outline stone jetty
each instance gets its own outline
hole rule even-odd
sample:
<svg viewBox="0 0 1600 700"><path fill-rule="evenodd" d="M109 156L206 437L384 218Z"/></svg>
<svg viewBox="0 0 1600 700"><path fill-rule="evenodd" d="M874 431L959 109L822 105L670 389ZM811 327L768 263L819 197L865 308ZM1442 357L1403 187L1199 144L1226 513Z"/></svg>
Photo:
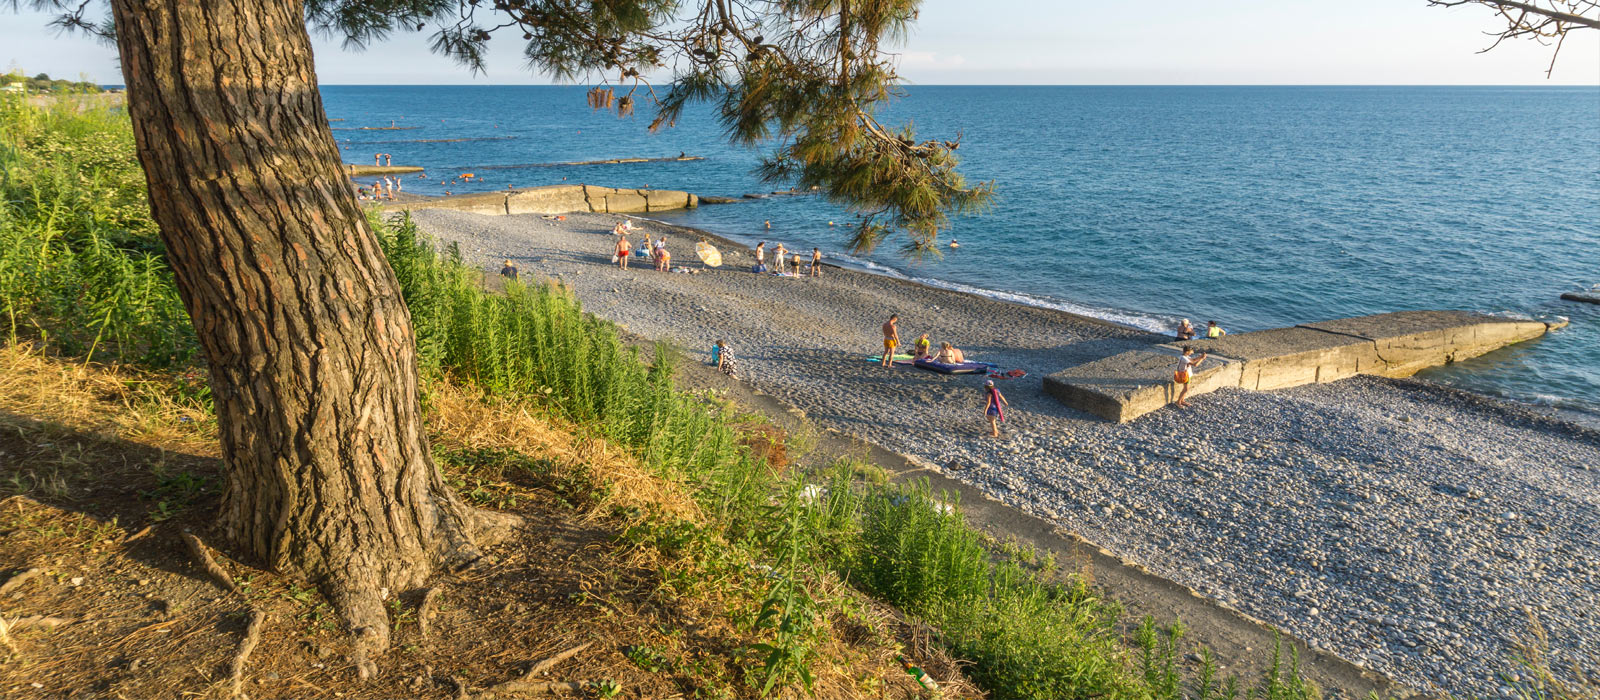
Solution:
<svg viewBox="0 0 1600 700"><path fill-rule="evenodd" d="M1564 300L1585 303L1596 304L1600 304L1600 290L1593 292L1570 292L1561 294L1560 298Z"/></svg>
<svg viewBox="0 0 1600 700"><path fill-rule="evenodd" d="M425 168L418 166L387 166L348 164L344 164L345 174L351 176L362 176L385 175L422 172Z"/></svg>
<svg viewBox="0 0 1600 700"><path fill-rule="evenodd" d="M1209 356L1190 377L1190 397L1225 388L1267 390L1334 381L1361 374L1395 377L1407 377L1423 369L1474 357L1511 344L1528 340L1565 325L1457 311L1410 311L1334 320L1208 339L1154 345L1146 349L1132 350L1057 372L1044 378L1044 391L1069 406L1118 422L1127 422L1175 401L1181 388L1173 379L1183 344Z"/></svg>
<svg viewBox="0 0 1600 700"><path fill-rule="evenodd" d="M386 211L433 209L448 209L488 215L544 214L563 214L577 212L610 213L642 213L698 207L698 195L681 191L613 188L578 184L574 185L557 185L433 198L384 206Z"/></svg>

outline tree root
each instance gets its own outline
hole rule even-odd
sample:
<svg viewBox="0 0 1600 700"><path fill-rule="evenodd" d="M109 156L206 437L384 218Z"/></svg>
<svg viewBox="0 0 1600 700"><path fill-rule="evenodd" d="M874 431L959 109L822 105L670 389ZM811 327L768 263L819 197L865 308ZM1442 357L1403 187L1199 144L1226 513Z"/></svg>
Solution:
<svg viewBox="0 0 1600 700"><path fill-rule="evenodd" d="M560 663L576 655L591 646L594 642L587 642L536 662L521 677L498 684L485 691L491 696L507 693L527 694L561 692L580 692L586 687L584 683L570 682L538 681L533 678Z"/></svg>
<svg viewBox="0 0 1600 700"><path fill-rule="evenodd" d="M4 616L0 616L0 643L4 643L14 654L20 654L20 651L10 637L10 631L35 626L52 629L58 626L72 623L73 619L36 615L7 620Z"/></svg>
<svg viewBox="0 0 1600 700"><path fill-rule="evenodd" d="M237 652L230 662L229 666L231 697L238 698L246 697L243 691L243 676L245 663L259 642L262 628L266 618L266 613L258 609L252 609L245 635L241 642Z"/></svg>
<svg viewBox="0 0 1600 700"><path fill-rule="evenodd" d="M21 572L13 576L3 584L0 584L0 596L4 596L28 581L44 572L42 568L32 567Z"/></svg>
<svg viewBox="0 0 1600 700"><path fill-rule="evenodd" d="M420 635L425 639L430 635L431 624L441 589L437 586L427 589L418 607L417 618Z"/></svg>
<svg viewBox="0 0 1600 700"><path fill-rule="evenodd" d="M184 532L182 537L187 545L190 553L205 572L209 576L222 587L229 592L238 592L238 587L229 574L217 563L201 540L191 533Z"/></svg>
<svg viewBox="0 0 1600 700"><path fill-rule="evenodd" d="M124 538L120 544L125 545L129 544L149 534L152 530L153 526L146 526L140 530Z"/></svg>

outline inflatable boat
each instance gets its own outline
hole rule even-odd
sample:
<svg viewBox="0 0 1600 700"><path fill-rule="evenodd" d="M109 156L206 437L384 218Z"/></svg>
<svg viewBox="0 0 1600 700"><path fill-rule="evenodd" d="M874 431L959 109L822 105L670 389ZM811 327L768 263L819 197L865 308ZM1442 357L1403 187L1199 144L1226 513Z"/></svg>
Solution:
<svg viewBox="0 0 1600 700"><path fill-rule="evenodd" d="M975 362L967 362L952 364L930 359L917 359L912 364L916 367L945 374L985 374L995 365L991 363Z"/></svg>

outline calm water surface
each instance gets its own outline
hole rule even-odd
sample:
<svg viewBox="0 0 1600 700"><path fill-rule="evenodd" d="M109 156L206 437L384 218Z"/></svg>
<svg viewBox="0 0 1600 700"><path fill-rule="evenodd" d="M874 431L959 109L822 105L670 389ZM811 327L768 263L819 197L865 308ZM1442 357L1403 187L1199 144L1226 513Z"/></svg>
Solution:
<svg viewBox="0 0 1600 700"><path fill-rule="evenodd" d="M951 233L962 245L937 263L910 264L889 245L875 254L846 256L849 213L816 197L772 197L671 215L672 221L747 240L771 239L884 272L1101 317L1152 330L1170 328L1178 317L1218 321L1234 332L1392 310L1452 308L1544 318L1569 316L1572 327L1542 339L1421 375L1433 381L1573 412L1586 422L1600 422L1600 307L1559 301L1559 293L1600 285L1600 94L1600 88L1402 87L930 87L914 87L887 111L889 121L912 119L926 136L963 134L964 171L972 180L996 180L1001 195L991 212L957 221ZM708 113L688 114L676 129L647 133L648 115L623 120L586 108L581 87L323 87L333 127L396 125L418 128L393 131L335 130L350 162L365 162L377 151L428 168L429 179L407 178L405 190L440 195L436 178L471 171L487 181L448 187L457 193L567 182L678 189L725 197L773 190L750 174L759 154L729 146ZM696 162L554 167L539 164L608 158L673 156L681 152L708 157ZM495 139L442 143L418 141L457 138Z"/></svg>

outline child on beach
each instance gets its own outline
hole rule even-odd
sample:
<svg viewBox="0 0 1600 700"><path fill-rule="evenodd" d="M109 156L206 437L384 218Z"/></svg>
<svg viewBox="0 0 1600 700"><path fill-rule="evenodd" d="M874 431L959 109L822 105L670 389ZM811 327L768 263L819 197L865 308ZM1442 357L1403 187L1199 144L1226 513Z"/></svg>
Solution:
<svg viewBox="0 0 1600 700"><path fill-rule="evenodd" d="M882 325L883 341L883 352L881 358L881 365L885 367L891 367L895 350L899 343L897 324L898 314L892 314L888 321Z"/></svg>
<svg viewBox="0 0 1600 700"><path fill-rule="evenodd" d="M714 354L716 365L720 371L732 378L737 378L735 360L733 354L724 341L718 340L714 349Z"/></svg>
<svg viewBox="0 0 1600 700"><path fill-rule="evenodd" d="M996 387L993 380L986 380L984 386L986 397L985 413L991 427L991 437L998 438L1000 435L998 431L998 423L1004 421L1004 411L1009 405L1005 398Z"/></svg>
<svg viewBox="0 0 1600 700"><path fill-rule="evenodd" d="M1181 408L1186 408L1190 406L1185 400L1194 369L1200 365L1207 357L1206 353L1202 353L1197 357L1193 357L1193 348L1184 345L1177 370L1174 373L1174 381L1182 387L1176 403Z"/></svg>
<svg viewBox="0 0 1600 700"><path fill-rule="evenodd" d="M799 252L795 252L792 258L793 271L796 276L799 277L802 263L802 257Z"/></svg>
<svg viewBox="0 0 1600 700"><path fill-rule="evenodd" d="M618 238L614 257L617 261L621 270L627 270L628 257L631 252L631 246L625 233Z"/></svg>
<svg viewBox="0 0 1600 700"><path fill-rule="evenodd" d="M813 277L820 277L821 273L821 266L820 261L822 257L820 249L814 247L811 258L811 264L809 270L809 275Z"/></svg>
<svg viewBox="0 0 1600 700"><path fill-rule="evenodd" d="M755 249L756 264L752 272L759 273L766 272L765 259L766 252L765 247L765 240L758 243Z"/></svg>

